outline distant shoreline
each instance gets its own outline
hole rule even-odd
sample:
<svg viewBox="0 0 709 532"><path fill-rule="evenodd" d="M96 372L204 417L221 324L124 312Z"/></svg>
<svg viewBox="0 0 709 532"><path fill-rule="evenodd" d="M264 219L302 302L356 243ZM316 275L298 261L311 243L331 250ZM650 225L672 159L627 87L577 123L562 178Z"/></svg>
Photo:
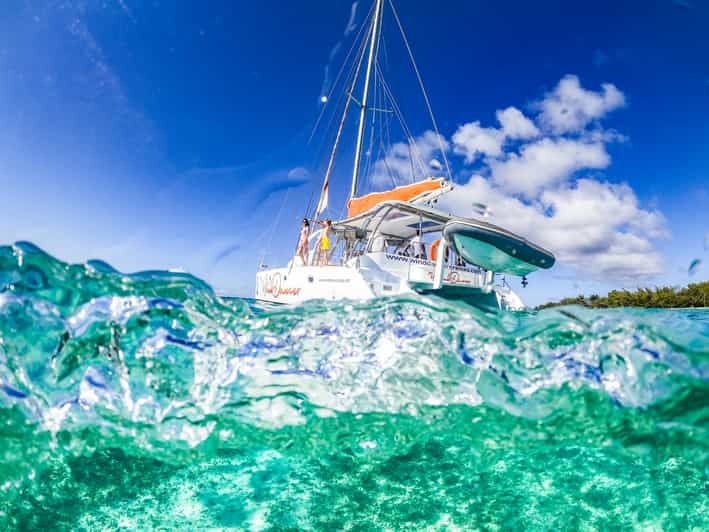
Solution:
<svg viewBox="0 0 709 532"><path fill-rule="evenodd" d="M653 289L639 289L634 291L622 290L611 290L605 297L594 294L587 297L582 295L571 298L564 298L559 301L546 303L536 307L536 309L550 308L569 305L579 305L589 308L616 308L623 307L646 308L679 309L693 308L700 309L709 307L709 281L697 283L692 283L678 290L668 287L657 287Z"/></svg>

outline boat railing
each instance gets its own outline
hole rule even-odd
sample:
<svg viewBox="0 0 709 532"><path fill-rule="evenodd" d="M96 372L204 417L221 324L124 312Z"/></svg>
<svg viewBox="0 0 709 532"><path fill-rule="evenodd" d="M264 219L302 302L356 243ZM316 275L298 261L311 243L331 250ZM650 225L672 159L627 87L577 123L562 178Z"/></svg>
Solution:
<svg viewBox="0 0 709 532"><path fill-rule="evenodd" d="M308 237L308 259L307 264L299 264L306 266L331 266L344 264L347 257L345 251L341 249L341 244L346 241L335 233L331 232L331 246L328 255L328 264L326 265L316 263L316 258L318 250L318 245L325 231L325 228L314 230Z"/></svg>

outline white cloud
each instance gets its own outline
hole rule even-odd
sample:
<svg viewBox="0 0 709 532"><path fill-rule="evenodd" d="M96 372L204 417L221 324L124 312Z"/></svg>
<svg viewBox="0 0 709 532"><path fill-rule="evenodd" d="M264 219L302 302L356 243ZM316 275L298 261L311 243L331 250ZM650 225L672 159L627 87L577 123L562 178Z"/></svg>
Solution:
<svg viewBox="0 0 709 532"><path fill-rule="evenodd" d="M524 145L518 154L512 153L508 155L507 159L490 161L490 168L493 181L507 192L532 197L545 187L566 180L575 172L583 168L604 169L610 164L610 158L602 143L590 143L574 139L556 139L544 138L533 143Z"/></svg>
<svg viewBox="0 0 709 532"><path fill-rule="evenodd" d="M627 139L616 131L602 128L599 122L607 113L624 105L626 97L614 85L604 84L598 92L583 89L576 76L565 76L555 89L534 105L537 115L529 119L514 106L496 112L499 128L484 127L477 121L462 125L452 137L454 153L462 155L467 165L482 158L483 168L452 193L441 199L441 206L463 216L476 216L476 205L490 206L486 213L490 221L522 235L554 252L560 264L573 267L585 275L607 281L651 276L662 272L664 261L653 245L653 240L667 236L665 220L659 212L641 207L635 192L629 185L612 183L578 174L586 170L604 170L612 163L606 147L611 142L622 142Z"/></svg>
<svg viewBox="0 0 709 532"><path fill-rule="evenodd" d="M600 120L609 112L625 104L625 96L614 85L606 84L597 92L584 89L576 76L565 76L555 89L534 106L538 113L529 118L513 106L496 111L499 127L484 127L478 120L461 125L451 137L452 151L463 158L464 165L482 162L480 172L440 200L439 206L462 216L485 216L487 220L509 229L553 251L560 264L572 267L586 277L610 281L657 275L663 270L663 259L652 244L655 239L667 236L665 219L659 212L642 207L630 185L613 183L584 175L584 171L606 170L612 161L606 147L609 143L622 142L627 139L615 130L602 128ZM412 166L407 143L399 143L392 146L385 157L374 165L378 184L391 184L390 174L397 184L411 180ZM416 179L441 165L433 156L438 150L437 136L430 130L416 140L416 150L419 154L419 170L414 172Z"/></svg>
<svg viewBox="0 0 709 532"><path fill-rule="evenodd" d="M528 118L520 111L514 107L510 107L496 112L496 117L501 126L503 135L507 138L516 139L527 139L535 137L539 135L539 131L532 121Z"/></svg>
<svg viewBox="0 0 709 532"><path fill-rule="evenodd" d="M632 189L626 184L614 184L585 179L547 191L538 200L527 202L508 194L480 175L474 175L469 181L441 200L443 207L462 215L471 215L473 201L492 206L489 220L522 235L554 252L559 262L589 273L595 277L621 279L658 274L662 271L662 259L651 243L651 238L666 235L665 222L660 213L642 209Z"/></svg>
<svg viewBox="0 0 709 532"><path fill-rule="evenodd" d="M628 184L615 184L589 179L580 179L575 185L543 191L541 201L547 208L551 207L555 218L563 222L565 227L581 230L589 225L600 226L606 224L626 229L630 231L639 231L651 237L659 237L665 234L663 217L655 211L647 211L640 208L635 193Z"/></svg>
<svg viewBox="0 0 709 532"><path fill-rule="evenodd" d="M415 139L411 146L403 141L391 145L385 156L374 163L371 181L374 186L389 186L409 183L414 179L436 175L440 173L442 167L440 162L434 157L440 153L441 145L446 152L451 148L446 139L432 131L428 130Z"/></svg>
<svg viewBox="0 0 709 532"><path fill-rule="evenodd" d="M459 127L452 137L454 149L454 153L465 156L465 163L473 163L480 155L495 157L502 155L502 147L504 140L504 135L501 130L494 128L489 128L481 127L479 121L475 121Z"/></svg>
<svg viewBox="0 0 709 532"><path fill-rule="evenodd" d="M542 125L553 133L560 134L580 131L593 121L601 118L611 111L625 105L625 95L612 84L604 83L600 92L596 92L584 89L581 85L578 77L571 75L566 75L558 84L554 90L545 96L537 105L540 110L539 120Z"/></svg>
<svg viewBox="0 0 709 532"><path fill-rule="evenodd" d="M510 107L496 112L496 118L500 124L501 128L482 127L479 121L470 122L459 127L452 137L454 148L454 153L465 156L465 163L473 163L481 156L493 158L502 156L505 142L509 139L529 139L539 135L539 131L532 121L515 107Z"/></svg>

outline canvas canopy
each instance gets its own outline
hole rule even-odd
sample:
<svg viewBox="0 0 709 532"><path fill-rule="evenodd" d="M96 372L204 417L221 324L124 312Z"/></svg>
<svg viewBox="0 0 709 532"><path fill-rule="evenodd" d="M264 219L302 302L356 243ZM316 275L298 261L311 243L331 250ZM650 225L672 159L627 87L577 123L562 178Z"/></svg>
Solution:
<svg viewBox="0 0 709 532"><path fill-rule="evenodd" d="M351 218L367 211L379 204L388 201L396 201L411 202L423 200L430 196L435 195L446 190L450 187L444 178L430 178L408 185L397 187L391 190L380 192L376 192L355 198L350 199L347 204L348 210L348 217Z"/></svg>

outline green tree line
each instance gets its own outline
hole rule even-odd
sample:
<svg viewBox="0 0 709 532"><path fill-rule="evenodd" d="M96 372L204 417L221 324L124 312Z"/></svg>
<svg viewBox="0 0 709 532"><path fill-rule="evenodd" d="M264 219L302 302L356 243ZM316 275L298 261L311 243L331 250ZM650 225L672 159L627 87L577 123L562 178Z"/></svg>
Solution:
<svg viewBox="0 0 709 532"><path fill-rule="evenodd" d="M709 281L691 284L681 289L676 289L669 287L657 287L653 289L642 288L634 291L622 290L612 290L606 296L592 295L588 297L581 295L571 298L565 298L557 302L551 302L538 306L537 309L567 305L580 305L591 308L635 307L650 308L672 308L705 307L709 304Z"/></svg>

